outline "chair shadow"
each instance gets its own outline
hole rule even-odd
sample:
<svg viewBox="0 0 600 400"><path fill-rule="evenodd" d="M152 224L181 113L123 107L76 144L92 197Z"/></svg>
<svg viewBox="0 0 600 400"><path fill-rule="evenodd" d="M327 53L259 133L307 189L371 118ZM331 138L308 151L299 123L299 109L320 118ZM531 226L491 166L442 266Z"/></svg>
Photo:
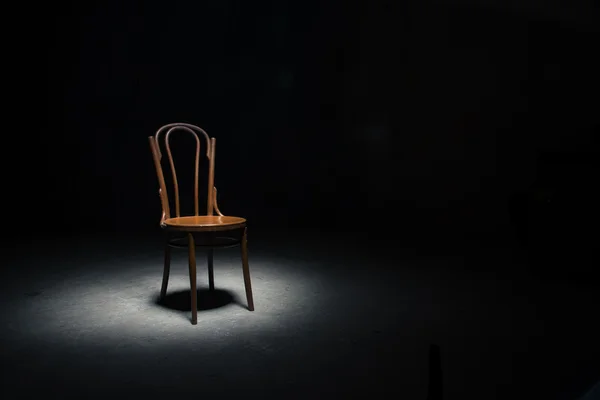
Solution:
<svg viewBox="0 0 600 400"><path fill-rule="evenodd" d="M231 304L241 305L233 294L226 290L218 289L210 290L207 288L202 288L197 290L197 307L198 311L206 311L224 307ZM191 311L191 290L178 290L180 291L168 292L163 300L162 300L157 296L154 301L156 305L176 311L189 312Z"/></svg>

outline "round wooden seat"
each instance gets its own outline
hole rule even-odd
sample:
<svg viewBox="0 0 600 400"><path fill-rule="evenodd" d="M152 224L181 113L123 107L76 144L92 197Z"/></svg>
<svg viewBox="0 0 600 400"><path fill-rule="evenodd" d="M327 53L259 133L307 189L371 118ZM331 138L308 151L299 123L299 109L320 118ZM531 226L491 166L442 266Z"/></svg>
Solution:
<svg viewBox="0 0 600 400"><path fill-rule="evenodd" d="M238 229L245 227L246 223L246 219L240 217L226 216L208 216L192 216L178 217L165 219L164 224L166 228L179 231L191 232L214 231L220 231Z"/></svg>

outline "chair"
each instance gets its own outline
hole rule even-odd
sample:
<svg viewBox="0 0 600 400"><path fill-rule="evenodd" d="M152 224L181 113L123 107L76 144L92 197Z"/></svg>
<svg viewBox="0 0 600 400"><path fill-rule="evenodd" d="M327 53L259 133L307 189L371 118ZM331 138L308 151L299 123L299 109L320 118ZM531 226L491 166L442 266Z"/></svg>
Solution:
<svg viewBox="0 0 600 400"><path fill-rule="evenodd" d="M189 269L191 293L191 323L197 324L196 247L204 247L208 249L207 258L210 291L214 291L213 254L215 248L237 246L241 247L243 273L248 309L254 312L254 307L248 259L247 223L244 218L222 215L217 203L217 190L214 185L215 153L216 138L210 138L204 130L194 125L183 123L173 123L161 127L154 136L148 137L158 179L162 211L160 223L166 234L163 277L160 295L160 301L164 300L168 286L171 248L187 248L189 257ZM194 216L181 216L179 188L176 171L170 145L170 137L175 132L186 132L194 136L196 144L195 150L194 193ZM208 160L208 186L206 215L200 215L198 194L201 147L200 135L206 140L206 156ZM171 216L168 194L162 167L161 139L163 135L174 187L175 216Z"/></svg>

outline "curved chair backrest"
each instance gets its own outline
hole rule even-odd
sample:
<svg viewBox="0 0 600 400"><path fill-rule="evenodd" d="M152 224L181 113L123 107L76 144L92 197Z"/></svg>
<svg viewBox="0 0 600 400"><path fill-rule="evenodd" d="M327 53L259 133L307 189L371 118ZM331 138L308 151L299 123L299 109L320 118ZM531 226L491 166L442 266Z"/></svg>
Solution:
<svg viewBox="0 0 600 400"><path fill-rule="evenodd" d="M160 187L159 191L163 212L161 220L161 225L165 219L171 218L169 203L169 198L162 167L162 154L160 148L160 141L164 133L164 146L166 149L173 180L175 203L175 216L180 218L180 204L179 189L176 171L170 146L170 140L171 134L177 131L187 132L193 135L196 142L196 146L194 184L194 215L199 216L199 199L198 195L199 189L199 173L201 149L201 144L200 135L204 137L206 144L206 155L209 161L207 204L207 215L213 215L214 205L213 206L214 192L214 170L215 148L216 138L210 138L204 130L197 126L185 123L173 123L162 126L155 135L148 137Z"/></svg>

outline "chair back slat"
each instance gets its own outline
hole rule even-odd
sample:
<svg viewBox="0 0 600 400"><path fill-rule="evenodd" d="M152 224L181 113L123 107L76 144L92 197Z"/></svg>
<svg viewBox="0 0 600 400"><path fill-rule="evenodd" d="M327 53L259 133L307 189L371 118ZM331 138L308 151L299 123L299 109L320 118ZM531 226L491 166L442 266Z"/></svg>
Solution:
<svg viewBox="0 0 600 400"><path fill-rule="evenodd" d="M159 190L163 212L161 220L161 225L170 215L169 198L162 166L162 156L160 143L162 135L164 134L164 145L168 158L168 163L172 173L175 211L175 217L181 217L180 196L179 185L173 155L171 149L171 136L174 132L181 131L188 132L194 137L196 144L194 166L194 215L199 216L199 188L201 144L199 134L203 136L206 142L206 156L209 162L208 179L207 208L207 215L213 215L214 205L214 163L216 138L210 138L204 130L194 125L183 123L172 123L161 127L154 136L150 136L149 140L160 188Z"/></svg>

